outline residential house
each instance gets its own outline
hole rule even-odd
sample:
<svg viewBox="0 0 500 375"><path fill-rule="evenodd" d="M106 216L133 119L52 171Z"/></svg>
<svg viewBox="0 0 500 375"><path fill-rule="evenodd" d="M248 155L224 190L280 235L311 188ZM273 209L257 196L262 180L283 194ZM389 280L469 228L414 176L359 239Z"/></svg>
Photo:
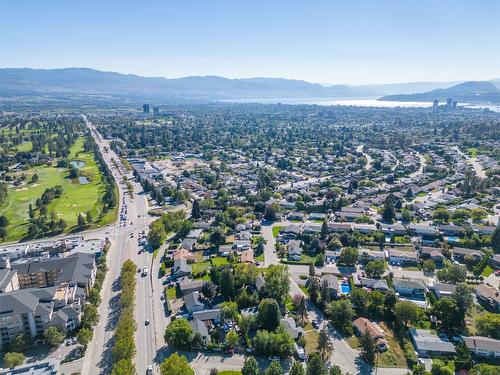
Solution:
<svg viewBox="0 0 500 375"><path fill-rule="evenodd" d="M202 280L194 280L186 278L185 278L178 281L177 285L181 294L184 295L197 291L201 291L205 282Z"/></svg>
<svg viewBox="0 0 500 375"><path fill-rule="evenodd" d="M389 289L389 288L386 280L382 279L375 279L363 277L358 277L360 278L355 278L355 285L359 287L362 287L381 292L386 293Z"/></svg>
<svg viewBox="0 0 500 375"><path fill-rule="evenodd" d="M244 263L254 263L254 253L253 249L246 249L248 250L243 250L241 253L241 262Z"/></svg>
<svg viewBox="0 0 500 375"><path fill-rule="evenodd" d="M450 356L455 354L455 348L453 344L449 341L445 341L435 334L428 330L411 328L410 331L411 339L413 343L415 349L421 357L438 356Z"/></svg>
<svg viewBox="0 0 500 375"><path fill-rule="evenodd" d="M489 260L489 264L495 269L497 270L500 269L500 254L494 254Z"/></svg>
<svg viewBox="0 0 500 375"><path fill-rule="evenodd" d="M171 271L172 277L174 278L178 278L191 275L192 271L192 266L188 263L186 259L177 259L179 260L174 260L174 265Z"/></svg>
<svg viewBox="0 0 500 375"><path fill-rule="evenodd" d="M389 262L393 265L416 265L418 262L418 256L415 252L411 251L388 250L388 256Z"/></svg>
<svg viewBox="0 0 500 375"><path fill-rule="evenodd" d="M241 251L251 249L251 241L247 239L242 239L244 240L235 240L233 243L232 247L234 250Z"/></svg>
<svg viewBox="0 0 500 375"><path fill-rule="evenodd" d="M286 239L295 239L302 231L301 227L298 225L292 224L285 227L281 228L279 233L281 238Z"/></svg>
<svg viewBox="0 0 500 375"><path fill-rule="evenodd" d="M477 336L472 336L468 337L463 337L464 342L467 347L471 353L477 356L495 358L500 358L500 340L495 339L487 337Z"/></svg>
<svg viewBox="0 0 500 375"><path fill-rule="evenodd" d="M385 261L385 255L383 251L377 251L365 249L359 249L358 254L358 260L361 264L365 264L371 261L379 260L384 261Z"/></svg>
<svg viewBox="0 0 500 375"><path fill-rule="evenodd" d="M288 242L287 247L287 255L289 260L300 261L303 251L302 246L302 242L299 240L292 240Z"/></svg>
<svg viewBox="0 0 500 375"><path fill-rule="evenodd" d="M336 275L328 273L323 273L321 276L321 281L320 285L322 286L326 284L326 286L332 298L337 298L340 294L340 288L338 279Z"/></svg>
<svg viewBox="0 0 500 375"><path fill-rule="evenodd" d="M220 245L218 251L220 256L224 257L228 257L232 252L232 245Z"/></svg>
<svg viewBox="0 0 500 375"><path fill-rule="evenodd" d="M205 306L204 306L203 302L201 302L199 293L200 292L196 291L185 295L183 298L184 298L185 307L188 313L192 314L193 312L200 311L204 310Z"/></svg>
<svg viewBox="0 0 500 375"><path fill-rule="evenodd" d="M296 339L304 335L305 333L302 327L298 326L295 321L292 317L285 317L287 318L283 318L280 320L280 324L284 326L285 330L295 339Z"/></svg>
<svg viewBox="0 0 500 375"><path fill-rule="evenodd" d="M422 279L412 278L393 278L393 284L394 290L402 296L410 298L421 299L425 299L425 295L427 291L427 287Z"/></svg>
<svg viewBox="0 0 500 375"><path fill-rule="evenodd" d="M474 263L478 262L482 257L482 253L480 250L465 248L454 247L453 250L453 259L461 263L465 263L466 261L466 257L470 258L473 262Z"/></svg>
<svg viewBox="0 0 500 375"><path fill-rule="evenodd" d="M352 225L347 223L330 222L328 225L329 231L334 233L338 233L349 232L352 230Z"/></svg>
<svg viewBox="0 0 500 375"><path fill-rule="evenodd" d="M500 312L500 294L498 289L489 286L485 284L480 284L476 286L476 294L479 301L494 311Z"/></svg>
<svg viewBox="0 0 500 375"><path fill-rule="evenodd" d="M433 260L436 264L442 264L445 258L440 248L430 247L424 247L426 246L422 247L420 252L422 259L429 259Z"/></svg>
<svg viewBox="0 0 500 375"><path fill-rule="evenodd" d="M434 292L437 297L438 298L451 296L455 291L456 289L456 285L438 282L436 281L431 288Z"/></svg>
<svg viewBox="0 0 500 375"><path fill-rule="evenodd" d="M366 332L368 332L376 344L378 349L381 351L387 350L389 346L387 340L385 340L385 335L383 330L375 323L370 321L370 320L363 317L360 317L353 321L353 325L358 335L362 335Z"/></svg>
<svg viewBox="0 0 500 375"><path fill-rule="evenodd" d="M55 375L59 374L60 361L55 359L51 359L44 362L39 361L18 366L13 369L0 369L0 375Z"/></svg>

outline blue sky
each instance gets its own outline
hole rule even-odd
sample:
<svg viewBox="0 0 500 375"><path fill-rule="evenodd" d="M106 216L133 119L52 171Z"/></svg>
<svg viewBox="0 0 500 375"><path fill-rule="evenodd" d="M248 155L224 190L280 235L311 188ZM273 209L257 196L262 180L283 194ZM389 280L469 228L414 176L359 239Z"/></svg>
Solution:
<svg viewBox="0 0 500 375"><path fill-rule="evenodd" d="M42 68L85 67L150 76L178 77L192 75L219 75L232 78L261 76L301 79L322 83L377 83L422 81L480 80L500 77L500 1L492 0L368 0L362 1L266 0L181 0L177 1L77 0L58 1L54 0L0 0L0 66L5 67L29 67Z"/></svg>

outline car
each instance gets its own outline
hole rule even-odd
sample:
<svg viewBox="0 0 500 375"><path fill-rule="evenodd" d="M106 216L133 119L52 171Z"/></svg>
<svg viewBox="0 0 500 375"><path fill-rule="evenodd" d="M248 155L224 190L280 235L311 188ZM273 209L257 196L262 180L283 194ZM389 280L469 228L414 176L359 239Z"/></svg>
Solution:
<svg viewBox="0 0 500 375"><path fill-rule="evenodd" d="M317 320L313 320L311 323L314 328L317 329L319 328L319 324Z"/></svg>
<svg viewBox="0 0 500 375"><path fill-rule="evenodd" d="M141 271L141 269L139 267L137 270L137 273L140 273Z"/></svg>
<svg viewBox="0 0 500 375"><path fill-rule="evenodd" d="M280 357L278 356L271 356L267 358L269 359L267 360L272 361L280 361Z"/></svg>
<svg viewBox="0 0 500 375"><path fill-rule="evenodd" d="M77 337L75 337L71 338L72 345L73 344L77 344L78 340Z"/></svg>
<svg viewBox="0 0 500 375"><path fill-rule="evenodd" d="M165 298L164 294L161 294L160 298L161 300L165 300Z"/></svg>
<svg viewBox="0 0 500 375"><path fill-rule="evenodd" d="M147 375L152 375L153 373L153 369L151 365L147 367L146 372Z"/></svg>
<svg viewBox="0 0 500 375"><path fill-rule="evenodd" d="M146 326L150 324L150 320L148 319L146 319L145 324Z"/></svg>
<svg viewBox="0 0 500 375"><path fill-rule="evenodd" d="M68 346L72 345L72 341L73 340L69 339L67 340L66 341L66 346Z"/></svg>

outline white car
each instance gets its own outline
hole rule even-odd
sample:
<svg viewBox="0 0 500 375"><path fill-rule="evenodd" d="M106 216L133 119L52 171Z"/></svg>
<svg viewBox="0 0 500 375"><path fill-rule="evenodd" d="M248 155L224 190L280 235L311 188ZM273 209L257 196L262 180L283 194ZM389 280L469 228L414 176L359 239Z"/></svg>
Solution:
<svg viewBox="0 0 500 375"><path fill-rule="evenodd" d="M148 366L146 370L146 374L149 375L153 374L153 370L152 366Z"/></svg>

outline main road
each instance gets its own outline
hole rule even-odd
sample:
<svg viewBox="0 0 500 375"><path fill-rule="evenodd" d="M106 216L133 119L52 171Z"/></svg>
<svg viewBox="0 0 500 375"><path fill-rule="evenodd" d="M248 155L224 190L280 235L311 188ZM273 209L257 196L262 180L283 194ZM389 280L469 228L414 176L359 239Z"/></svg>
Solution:
<svg viewBox="0 0 500 375"><path fill-rule="evenodd" d="M108 253L107 263L109 269L101 293L102 302L99 308L100 320L94 330L93 341L89 344L82 366L82 375L89 375L110 373L112 362L111 352L113 343L114 329L119 318L119 279L122 263L129 258L141 269L151 267L153 256L151 252L143 252L139 254L138 236L147 230L149 225L148 208L147 200L140 184L134 181L121 163L119 158L111 148L108 142L104 140L90 121L83 115L84 120L101 152L104 160L110 169L118 187L119 195L119 211L126 207L127 211L127 220L114 223L109 230L111 243L111 247ZM149 272L147 277L137 276L135 316L137 327L135 338L137 350L134 362L138 373L144 373L147 367L153 364L156 355L155 332L152 285L152 276ZM133 187L133 194L128 194L122 177L126 174ZM145 320L150 320L151 324L146 325Z"/></svg>

